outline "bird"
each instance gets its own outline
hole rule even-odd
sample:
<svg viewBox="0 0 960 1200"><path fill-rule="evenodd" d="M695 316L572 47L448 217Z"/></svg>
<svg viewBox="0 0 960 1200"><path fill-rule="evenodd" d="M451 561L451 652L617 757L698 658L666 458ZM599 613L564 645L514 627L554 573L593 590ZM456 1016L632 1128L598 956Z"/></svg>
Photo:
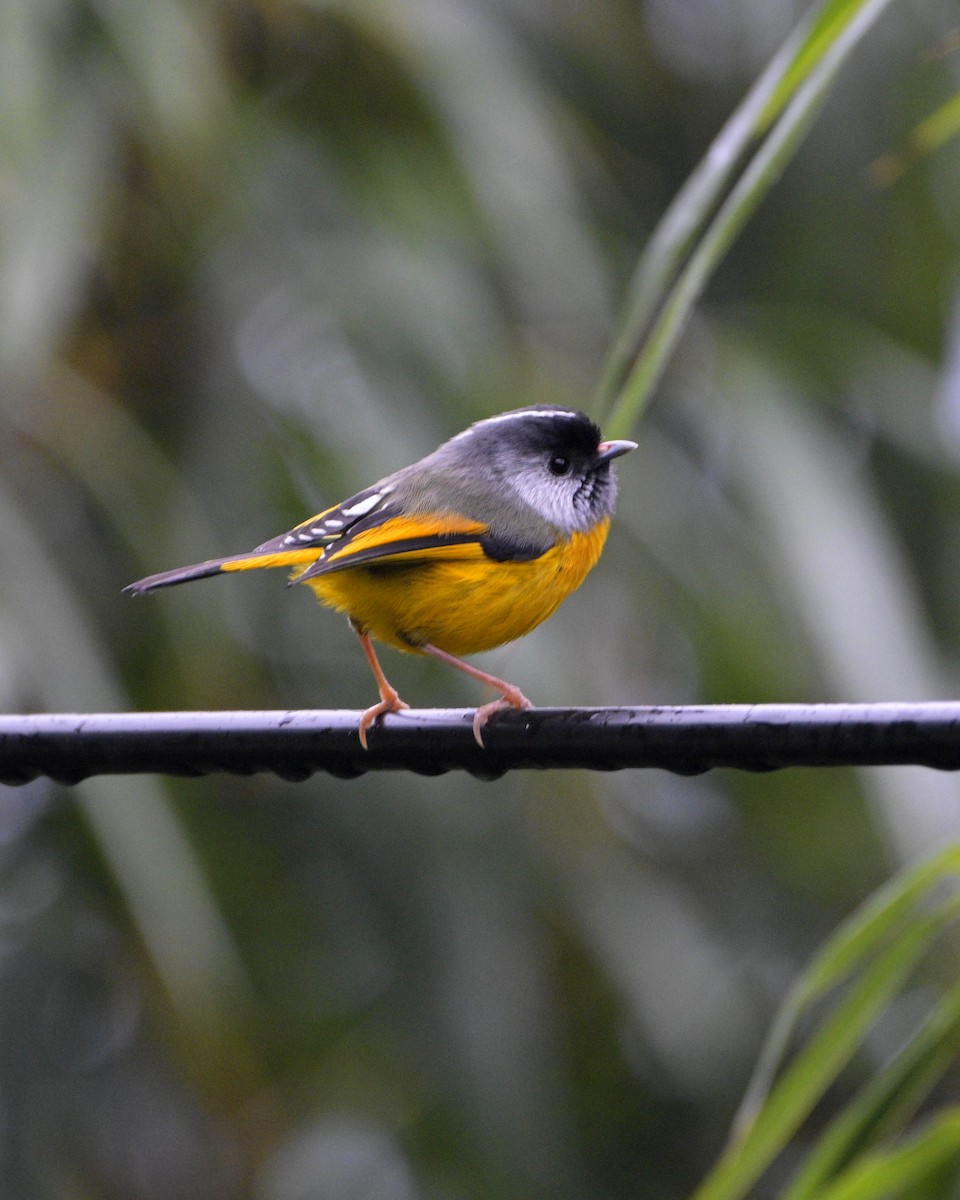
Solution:
<svg viewBox="0 0 960 1200"><path fill-rule="evenodd" d="M598 425L581 411L540 403L480 419L424 457L249 551L147 576L122 589L134 596L205 577L255 569L288 568L290 584L307 584L323 604L345 614L358 638L379 689L379 701L362 712L357 733L365 751L370 727L384 715L409 708L385 677L373 641L442 661L498 692L498 698L477 708L472 724L474 739L483 748L483 728L495 712L534 707L519 688L464 661L461 656L485 651L518 639L546 620L583 581L601 556L617 498L613 460L637 448L635 441L603 439Z"/></svg>

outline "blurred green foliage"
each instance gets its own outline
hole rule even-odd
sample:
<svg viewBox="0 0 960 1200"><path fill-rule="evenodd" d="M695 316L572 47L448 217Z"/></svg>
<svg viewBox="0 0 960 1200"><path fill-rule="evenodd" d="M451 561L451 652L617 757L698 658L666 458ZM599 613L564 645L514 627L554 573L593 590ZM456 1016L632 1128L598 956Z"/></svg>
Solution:
<svg viewBox="0 0 960 1200"><path fill-rule="evenodd" d="M383 0L0 0L0 702L9 710L366 706L372 685L350 630L276 576L207 582L133 604L119 589L144 573L250 547L424 452L477 417L529 402L589 403L633 267L658 217L806 6L780 1ZM463 779L96 781L67 792L42 782L3 792L0 808L0 1193L14 1197L325 1199L687 1197L716 1156L776 1005L820 939L891 870L960 830L960 784L928 771L672 776L519 775L490 785ZM956 694L960 640L960 146L903 158L913 132L957 94L956 7L947 0L894 3L851 60L807 143L714 278L620 469L621 505L604 559L582 590L540 631L481 660L550 704L937 698ZM386 654L389 676L413 704L474 704L473 686L433 663ZM884 1059L903 1026L879 1028L853 1072Z"/></svg>

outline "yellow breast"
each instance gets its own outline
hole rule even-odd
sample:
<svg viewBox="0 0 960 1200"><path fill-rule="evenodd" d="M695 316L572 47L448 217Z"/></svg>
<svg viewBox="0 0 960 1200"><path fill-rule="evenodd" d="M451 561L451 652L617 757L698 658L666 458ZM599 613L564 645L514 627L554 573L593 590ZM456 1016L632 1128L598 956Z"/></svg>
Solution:
<svg viewBox="0 0 960 1200"><path fill-rule="evenodd" d="M586 533L576 533L540 557L528 562L494 562L475 544L432 550L422 558L412 555L323 575L305 581L323 603L349 615L356 625L381 641L409 651L426 642L457 656L484 651L522 637L550 616L568 595L579 587L599 558L608 533L609 518Z"/></svg>

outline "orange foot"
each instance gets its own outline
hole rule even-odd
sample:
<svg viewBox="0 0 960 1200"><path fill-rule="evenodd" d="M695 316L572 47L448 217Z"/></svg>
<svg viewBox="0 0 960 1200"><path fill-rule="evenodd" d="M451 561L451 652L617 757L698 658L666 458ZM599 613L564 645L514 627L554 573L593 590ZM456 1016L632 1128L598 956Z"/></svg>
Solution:
<svg viewBox="0 0 960 1200"><path fill-rule="evenodd" d="M398 712L409 708L386 678L378 660L369 634L351 619L351 624L357 633L363 650L377 682L380 698L378 703L364 711L359 722L359 739L364 751L368 750L367 731L371 724L381 716L389 712Z"/></svg>
<svg viewBox="0 0 960 1200"><path fill-rule="evenodd" d="M381 692L381 700L376 704L365 710L361 716L359 724L359 740L364 750L368 750L367 730L378 718L387 713L397 712L408 709L409 705L400 699L399 694L391 687L387 693Z"/></svg>
<svg viewBox="0 0 960 1200"><path fill-rule="evenodd" d="M499 681L497 685L503 688L503 693L500 698L479 707L476 712L473 722L473 730L474 738L482 750L486 748L480 731L490 718L498 712L509 709L521 710L534 707L532 702L523 695L518 688Z"/></svg>

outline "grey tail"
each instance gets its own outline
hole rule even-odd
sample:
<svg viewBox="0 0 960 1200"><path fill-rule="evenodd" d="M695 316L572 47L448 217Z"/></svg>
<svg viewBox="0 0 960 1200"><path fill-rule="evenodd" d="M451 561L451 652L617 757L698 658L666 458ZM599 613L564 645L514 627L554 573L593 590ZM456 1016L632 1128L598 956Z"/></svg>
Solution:
<svg viewBox="0 0 960 1200"><path fill-rule="evenodd" d="M122 592L134 595L140 595L162 588L214 575L222 572L224 562L230 560L216 559L148 576L124 587Z"/></svg>

